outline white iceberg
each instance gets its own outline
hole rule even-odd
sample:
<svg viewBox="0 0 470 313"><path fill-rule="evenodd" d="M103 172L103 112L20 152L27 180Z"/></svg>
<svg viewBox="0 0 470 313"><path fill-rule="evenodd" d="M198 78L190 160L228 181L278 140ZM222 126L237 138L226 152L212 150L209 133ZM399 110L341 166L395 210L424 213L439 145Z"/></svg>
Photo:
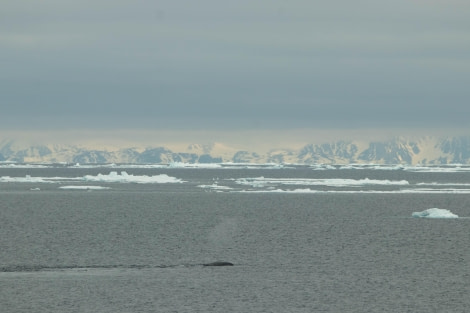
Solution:
<svg viewBox="0 0 470 313"><path fill-rule="evenodd" d="M432 208L419 212L414 212L412 213L412 217L419 218L458 218L458 215L455 214L446 209Z"/></svg>

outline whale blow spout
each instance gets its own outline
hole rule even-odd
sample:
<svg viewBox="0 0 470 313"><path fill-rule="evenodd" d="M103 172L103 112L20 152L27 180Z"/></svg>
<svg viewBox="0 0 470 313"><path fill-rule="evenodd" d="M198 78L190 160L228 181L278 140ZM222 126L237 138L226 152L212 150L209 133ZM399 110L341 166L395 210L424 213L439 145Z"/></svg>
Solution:
<svg viewBox="0 0 470 313"><path fill-rule="evenodd" d="M215 262L203 264L203 266L232 266L235 264L228 262L221 261L217 261Z"/></svg>

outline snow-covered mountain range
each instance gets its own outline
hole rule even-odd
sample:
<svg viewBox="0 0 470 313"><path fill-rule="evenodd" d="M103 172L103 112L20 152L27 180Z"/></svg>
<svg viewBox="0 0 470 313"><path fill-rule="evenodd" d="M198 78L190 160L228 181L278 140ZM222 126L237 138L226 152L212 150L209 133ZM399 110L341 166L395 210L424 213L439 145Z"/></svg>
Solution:
<svg viewBox="0 0 470 313"><path fill-rule="evenodd" d="M30 163L53 163L57 162L78 163L137 163L141 164L182 162L191 163L219 163L223 162L246 163L285 163L308 164L322 163L329 164L365 163L386 164L470 164L470 137L459 136L442 138L434 137L425 137L414 139L407 139L400 137L385 141L374 141L370 142L356 141L340 141L318 144L308 144L299 149L273 149L265 152L241 150L218 143L208 144L191 144L181 151L173 151L166 147L128 148L95 148L70 144L62 144L26 145L10 140L0 141L0 161L7 162Z"/></svg>

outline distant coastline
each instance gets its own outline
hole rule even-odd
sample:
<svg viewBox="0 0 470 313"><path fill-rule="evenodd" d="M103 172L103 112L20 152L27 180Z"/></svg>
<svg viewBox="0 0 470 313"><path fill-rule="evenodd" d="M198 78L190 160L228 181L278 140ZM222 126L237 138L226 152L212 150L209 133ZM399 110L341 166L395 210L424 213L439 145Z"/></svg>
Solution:
<svg viewBox="0 0 470 313"><path fill-rule="evenodd" d="M423 164L470 164L470 136L434 137L428 137L413 139L408 139L400 137L383 141L336 141L320 144L307 144L298 149L286 148L275 148L265 151L242 149L221 143L201 144L191 144L180 150L174 150L164 146L141 148L134 147L109 149L92 146L68 144L43 144L29 145L21 144L13 140L5 140L0 143L0 162L33 163L58 163L101 164L117 163L138 164L169 164L173 163L202 164L210 164L227 162L240 163L269 164L366 164L406 164L410 165Z"/></svg>

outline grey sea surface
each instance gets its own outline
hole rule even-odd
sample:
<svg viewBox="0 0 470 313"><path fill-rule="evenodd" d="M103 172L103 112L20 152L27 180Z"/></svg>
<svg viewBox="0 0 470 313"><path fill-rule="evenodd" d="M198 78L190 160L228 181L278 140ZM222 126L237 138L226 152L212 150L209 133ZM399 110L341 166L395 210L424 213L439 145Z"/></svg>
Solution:
<svg viewBox="0 0 470 313"><path fill-rule="evenodd" d="M377 169L336 169L316 170L302 165L284 169L126 168L0 168L0 312L365 312L468 312L470 302L470 195L467 191L470 176L468 172L420 172ZM91 181L100 174L109 175L113 171L126 171L128 175L150 177L164 174L182 180L177 183L144 183L112 182L107 175L101 181ZM460 218L411 218L412 213L431 208L448 209ZM221 260L234 263L226 267L206 267L202 264ZM38 177L45 178L46 182L36 182Z"/></svg>

